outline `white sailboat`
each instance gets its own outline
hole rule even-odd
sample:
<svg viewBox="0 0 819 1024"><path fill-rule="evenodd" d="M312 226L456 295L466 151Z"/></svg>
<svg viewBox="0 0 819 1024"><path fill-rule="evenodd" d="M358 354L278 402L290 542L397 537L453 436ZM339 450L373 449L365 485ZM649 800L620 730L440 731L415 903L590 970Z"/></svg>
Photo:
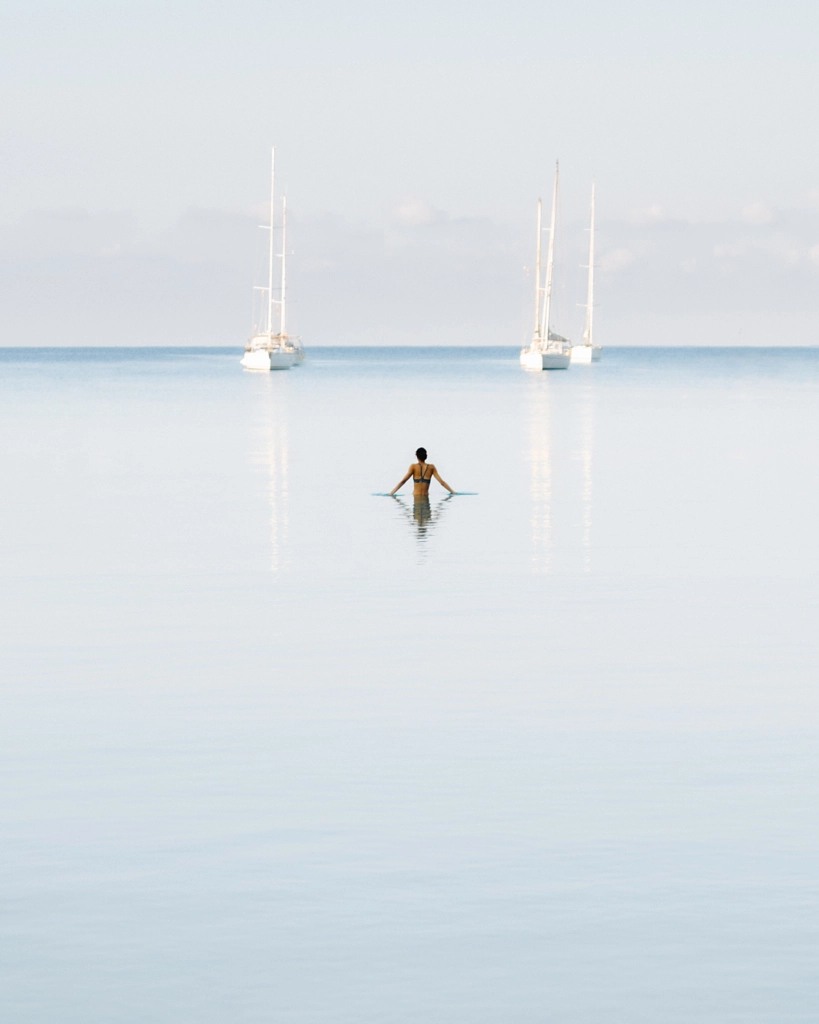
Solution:
<svg viewBox="0 0 819 1024"><path fill-rule="evenodd" d="M526 370L568 369L571 358L571 343L565 338L553 332L550 325L554 256L555 228L558 191L559 167L556 165L551 216L545 287L541 287L541 237L542 203L538 199L537 236L535 327L531 345L521 350L520 363Z"/></svg>
<svg viewBox="0 0 819 1024"><path fill-rule="evenodd" d="M267 298L266 329L255 333L248 341L241 364L245 369L265 371L288 369L304 361L304 353L298 338L288 336L286 326L286 197L282 197L282 238L280 299L276 301L273 296L274 258L275 160L275 149L271 157L271 186L270 225L263 226L269 231L269 263L267 288L258 288ZM274 323L278 305L278 331L274 333Z"/></svg>
<svg viewBox="0 0 819 1024"><path fill-rule="evenodd" d="M586 321L582 344L571 348L571 362L589 364L594 361L599 361L602 353L602 347L593 343L593 318L594 298L593 294L594 284L594 243L595 221L595 186L593 182L591 197L590 229L590 237L588 271L588 284L586 310Z"/></svg>

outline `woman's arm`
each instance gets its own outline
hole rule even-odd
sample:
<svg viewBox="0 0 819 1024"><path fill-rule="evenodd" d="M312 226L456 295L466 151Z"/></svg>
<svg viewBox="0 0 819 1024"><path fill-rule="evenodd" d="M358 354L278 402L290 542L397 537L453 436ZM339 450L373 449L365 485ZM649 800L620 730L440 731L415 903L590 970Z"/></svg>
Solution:
<svg viewBox="0 0 819 1024"><path fill-rule="evenodd" d="M399 483L390 493L390 495L394 495L410 478L413 474L413 467L412 464L406 474Z"/></svg>
<svg viewBox="0 0 819 1024"><path fill-rule="evenodd" d="M438 480L441 485L445 487L451 494L456 494L453 490L441 477L438 472L436 467L433 465L433 477Z"/></svg>

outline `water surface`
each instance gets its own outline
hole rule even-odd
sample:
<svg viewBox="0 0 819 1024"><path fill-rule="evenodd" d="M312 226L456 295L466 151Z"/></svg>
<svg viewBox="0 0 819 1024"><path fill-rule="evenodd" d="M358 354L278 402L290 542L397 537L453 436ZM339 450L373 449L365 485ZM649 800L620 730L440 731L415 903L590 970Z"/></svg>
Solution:
<svg viewBox="0 0 819 1024"><path fill-rule="evenodd" d="M817 1002L819 793L817 642L819 350L608 350L600 364L563 373L524 374L513 350L314 349L303 368L270 376L243 373L232 350L0 350L0 611L3 627L0 739L0 1006L14 1024L332 1022L572 1022L814 1022ZM376 496L399 481L421 444L453 488L479 494L446 500L434 483L428 507Z"/></svg>

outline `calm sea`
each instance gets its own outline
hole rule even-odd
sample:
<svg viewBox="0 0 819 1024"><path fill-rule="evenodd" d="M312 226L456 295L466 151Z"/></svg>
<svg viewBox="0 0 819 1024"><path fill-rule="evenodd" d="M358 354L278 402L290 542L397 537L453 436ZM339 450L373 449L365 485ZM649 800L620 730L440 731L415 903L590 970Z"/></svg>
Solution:
<svg viewBox="0 0 819 1024"><path fill-rule="evenodd" d="M0 850L0 1016L11 1024L604 1024L815 1023L819 1004L819 723L817 569L819 562L819 350L608 350L599 365L537 375L520 371L515 350L314 349L303 368L265 376L241 372L237 350L0 351ZM399 481L420 444L454 489L479 493L445 500L436 484L428 508L380 496Z"/></svg>

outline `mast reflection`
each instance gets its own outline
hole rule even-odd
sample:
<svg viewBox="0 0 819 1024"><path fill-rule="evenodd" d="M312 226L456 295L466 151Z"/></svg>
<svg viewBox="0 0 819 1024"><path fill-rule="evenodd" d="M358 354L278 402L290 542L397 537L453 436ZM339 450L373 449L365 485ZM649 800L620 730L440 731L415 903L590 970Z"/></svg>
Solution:
<svg viewBox="0 0 819 1024"><path fill-rule="evenodd" d="M594 437L594 415L592 391L590 387L584 389L580 426L581 430L581 446L580 453L583 479L582 494L582 522L583 568L584 572L591 572L592 542L592 503L593 493L592 460Z"/></svg>
<svg viewBox="0 0 819 1024"><path fill-rule="evenodd" d="M531 510L532 572L549 573L552 568L552 466L551 443L551 414L549 386L549 378L544 375L544 379L538 379L533 390L533 400L530 418Z"/></svg>
<svg viewBox="0 0 819 1024"><path fill-rule="evenodd" d="M253 462L264 469L268 478L267 491L269 510L269 570L275 573L288 563L287 546L289 519L288 466L288 441L286 391L280 385L280 381L272 374L262 376L264 411L262 434L263 442L260 450L253 453Z"/></svg>

